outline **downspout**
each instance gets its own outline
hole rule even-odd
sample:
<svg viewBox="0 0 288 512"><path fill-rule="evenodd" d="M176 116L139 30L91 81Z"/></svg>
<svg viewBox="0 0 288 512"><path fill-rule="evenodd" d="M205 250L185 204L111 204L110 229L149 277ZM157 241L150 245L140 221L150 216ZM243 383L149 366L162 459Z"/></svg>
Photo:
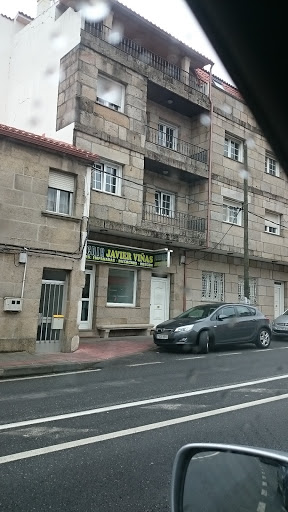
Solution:
<svg viewBox="0 0 288 512"><path fill-rule="evenodd" d="M212 71L213 63L210 68L209 81L209 88L210 110L210 114L209 137L209 141L208 164L208 191L207 214L207 223L206 244L206 248L210 248L210 239L211 207L212 185L212 144L213 124L212 119L213 121L213 113L212 90Z"/></svg>
<svg viewBox="0 0 288 512"><path fill-rule="evenodd" d="M82 255L80 261L80 270L85 273L86 259L87 250L88 228L88 224L90 212L91 183L91 177L92 171L91 167L87 167L86 174L84 181L84 200L82 220L81 225L80 244L80 248ZM78 304L78 325L79 327L81 317L81 313L82 301L83 300L79 299Z"/></svg>
<svg viewBox="0 0 288 512"><path fill-rule="evenodd" d="M186 265L186 251L184 251L184 257L183 255L184 260L183 277L183 312L186 311L187 307L186 297L187 283Z"/></svg>

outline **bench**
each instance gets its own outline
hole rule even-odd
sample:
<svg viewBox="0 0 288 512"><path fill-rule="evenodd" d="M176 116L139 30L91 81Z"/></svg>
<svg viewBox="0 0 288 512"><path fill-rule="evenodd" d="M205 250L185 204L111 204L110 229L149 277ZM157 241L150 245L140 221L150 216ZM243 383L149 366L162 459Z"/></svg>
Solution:
<svg viewBox="0 0 288 512"><path fill-rule="evenodd" d="M153 324L112 324L110 325L97 325L98 333L99 331L100 338L109 338L110 331L131 330L135 330L144 331L142 335L149 335L151 330L154 326Z"/></svg>

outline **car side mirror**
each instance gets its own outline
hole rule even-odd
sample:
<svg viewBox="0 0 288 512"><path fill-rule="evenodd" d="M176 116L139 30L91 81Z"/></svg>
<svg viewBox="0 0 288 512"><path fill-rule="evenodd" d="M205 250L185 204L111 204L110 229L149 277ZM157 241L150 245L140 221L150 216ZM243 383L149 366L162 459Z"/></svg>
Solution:
<svg viewBox="0 0 288 512"><path fill-rule="evenodd" d="M217 318L218 320L222 321L228 318L228 316L224 314L219 314Z"/></svg>
<svg viewBox="0 0 288 512"><path fill-rule="evenodd" d="M219 511L224 512L239 512L245 510L265 510L267 501L271 504L273 512L288 510L288 454L281 452L241 446L209 444L190 444L183 447L178 451L174 462L172 478L172 512L200 511L211 512Z"/></svg>

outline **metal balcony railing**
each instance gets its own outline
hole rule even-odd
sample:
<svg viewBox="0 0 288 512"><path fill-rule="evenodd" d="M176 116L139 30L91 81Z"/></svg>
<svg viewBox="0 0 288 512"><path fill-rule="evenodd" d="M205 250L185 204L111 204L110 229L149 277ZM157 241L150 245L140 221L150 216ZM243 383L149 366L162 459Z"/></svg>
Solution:
<svg viewBox="0 0 288 512"><path fill-rule="evenodd" d="M190 232L193 232L193 236L201 239L205 239L206 227L206 219L197 217L186 213L169 210L166 208L161 208L151 204L145 203L143 206L143 220L148 221L154 223L158 225L169 226Z"/></svg>
<svg viewBox="0 0 288 512"><path fill-rule="evenodd" d="M147 141L159 146L175 151L183 155L191 158L197 160L206 164L208 160L208 151L200 147L179 139L170 134L164 132L147 126Z"/></svg>
<svg viewBox="0 0 288 512"><path fill-rule="evenodd" d="M125 37L122 37L120 41L110 28L100 23L95 23L85 22L85 31L90 33L116 47L128 54L162 72L166 75L171 77L200 92L206 96L208 96L208 84L194 75L183 70L176 65L171 63L160 56L153 53L132 40Z"/></svg>

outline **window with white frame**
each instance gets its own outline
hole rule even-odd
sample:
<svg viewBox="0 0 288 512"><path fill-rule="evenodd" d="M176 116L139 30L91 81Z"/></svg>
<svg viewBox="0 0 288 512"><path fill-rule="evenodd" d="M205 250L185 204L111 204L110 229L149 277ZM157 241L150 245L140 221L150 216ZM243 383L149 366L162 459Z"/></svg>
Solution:
<svg viewBox="0 0 288 512"><path fill-rule="evenodd" d="M250 277L249 280L249 300L250 304L252 304L256 305L257 303L257 279L255 278ZM239 276L238 279L238 301L244 303L245 303L244 286L244 278Z"/></svg>
<svg viewBox="0 0 288 512"><path fill-rule="evenodd" d="M97 84L97 102L112 109L120 112L124 112L124 86L121 84L102 75L98 75Z"/></svg>
<svg viewBox="0 0 288 512"><path fill-rule="evenodd" d="M266 152L265 159L265 172L273 176L279 176L279 166L278 162L271 154L267 153Z"/></svg>
<svg viewBox="0 0 288 512"><path fill-rule="evenodd" d="M223 222L226 222L242 226L242 207L241 203L238 203L225 198L223 198Z"/></svg>
<svg viewBox="0 0 288 512"><path fill-rule="evenodd" d="M117 195L121 195L121 189L122 167L111 163L95 163L93 167L91 181L91 188L95 190Z"/></svg>
<svg viewBox="0 0 288 512"><path fill-rule="evenodd" d="M240 140L226 135L225 137L224 148L224 156L225 156L234 160L241 162L243 161L243 142Z"/></svg>
<svg viewBox="0 0 288 512"><path fill-rule="evenodd" d="M166 147L173 150L177 151L177 142L178 132L177 128L166 124L167 123L162 123L162 122L158 124L158 139L159 145Z"/></svg>
<svg viewBox="0 0 288 512"><path fill-rule="evenodd" d="M224 301L224 274L215 272L202 272L202 299L216 301Z"/></svg>
<svg viewBox="0 0 288 512"><path fill-rule="evenodd" d="M160 215L168 217L174 217L175 203L175 196L172 194L166 192L160 191L155 191L155 212L159 215Z"/></svg>
<svg viewBox="0 0 288 512"><path fill-rule="evenodd" d="M73 197L75 187L75 179L73 175L59 171L50 170L49 174L47 204L46 210L50 212L66 215L72 215Z"/></svg>
<svg viewBox="0 0 288 512"><path fill-rule="evenodd" d="M267 211L265 211L265 232L276 235L280 235L281 216L278 214Z"/></svg>
<svg viewBox="0 0 288 512"><path fill-rule="evenodd" d="M123 269L109 268L108 280L107 295L107 305L120 306L136 306L136 296L137 274L136 270L127 269Z"/></svg>

